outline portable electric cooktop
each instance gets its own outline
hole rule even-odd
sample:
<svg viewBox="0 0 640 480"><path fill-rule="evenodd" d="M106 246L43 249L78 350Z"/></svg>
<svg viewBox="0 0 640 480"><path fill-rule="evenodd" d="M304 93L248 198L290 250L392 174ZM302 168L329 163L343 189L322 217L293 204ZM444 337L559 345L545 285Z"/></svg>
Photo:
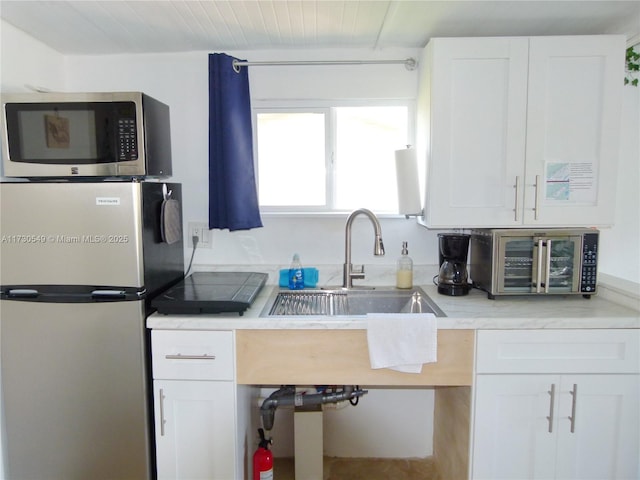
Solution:
<svg viewBox="0 0 640 480"><path fill-rule="evenodd" d="M208 314L228 312L236 312L242 315L245 310L249 308L267 280L269 274L250 272L196 272L161 294L152 301L152 307L156 308L159 313L166 314Z"/></svg>

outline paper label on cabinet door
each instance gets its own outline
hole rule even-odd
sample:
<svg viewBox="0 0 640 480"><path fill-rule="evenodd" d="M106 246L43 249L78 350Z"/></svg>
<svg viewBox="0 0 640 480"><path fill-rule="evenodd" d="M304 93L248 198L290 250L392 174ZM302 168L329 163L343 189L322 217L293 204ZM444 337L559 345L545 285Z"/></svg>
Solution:
<svg viewBox="0 0 640 480"><path fill-rule="evenodd" d="M577 163L548 163L546 167L545 186L545 200L550 203L594 204L596 200L596 181L594 171L593 164L589 162L581 162Z"/></svg>

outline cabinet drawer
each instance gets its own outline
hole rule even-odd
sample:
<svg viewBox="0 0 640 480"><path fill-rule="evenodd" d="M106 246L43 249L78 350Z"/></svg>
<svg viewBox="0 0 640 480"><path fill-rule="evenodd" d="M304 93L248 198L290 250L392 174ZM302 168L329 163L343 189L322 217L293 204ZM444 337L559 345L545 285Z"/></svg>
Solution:
<svg viewBox="0 0 640 480"><path fill-rule="evenodd" d="M621 330L490 330L478 331L477 342L476 373L640 373L639 350L640 330L635 329Z"/></svg>
<svg viewBox="0 0 640 480"><path fill-rule="evenodd" d="M234 342L233 331L174 331L152 330L152 363L154 379L182 379L205 380L234 380Z"/></svg>

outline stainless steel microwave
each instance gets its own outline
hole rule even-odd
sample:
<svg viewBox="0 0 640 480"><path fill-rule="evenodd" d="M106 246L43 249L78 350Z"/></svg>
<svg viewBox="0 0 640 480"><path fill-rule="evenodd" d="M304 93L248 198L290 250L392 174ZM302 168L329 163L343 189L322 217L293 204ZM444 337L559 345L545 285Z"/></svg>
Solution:
<svg viewBox="0 0 640 480"><path fill-rule="evenodd" d="M525 230L515 229L484 229L471 231L470 244L470 264L469 273L475 287L487 292L490 299L502 295L557 295L580 294L587 297L597 292L597 271L599 230L584 228L564 229Z"/></svg>
<svg viewBox="0 0 640 480"><path fill-rule="evenodd" d="M171 153L169 107L161 102L140 92L114 92L110 93L31 93L3 94L1 99L2 111L1 131L3 143L3 176L8 177L40 178L89 177L167 177L171 175Z"/></svg>

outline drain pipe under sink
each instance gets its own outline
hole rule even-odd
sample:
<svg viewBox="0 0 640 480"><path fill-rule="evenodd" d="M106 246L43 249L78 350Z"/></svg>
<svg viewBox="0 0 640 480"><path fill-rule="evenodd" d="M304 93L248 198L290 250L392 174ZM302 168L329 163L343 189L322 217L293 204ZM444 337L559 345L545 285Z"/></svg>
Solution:
<svg viewBox="0 0 640 480"><path fill-rule="evenodd" d="M275 416L275 412L278 406L310 406L331 403L336 403L348 400L355 406L359 397L369 392L356 386L342 386L341 390L328 393L324 392L314 394L302 393L296 393L296 387L292 385L286 385L273 392L268 398L264 400L260 409L263 426L265 430L272 430Z"/></svg>

